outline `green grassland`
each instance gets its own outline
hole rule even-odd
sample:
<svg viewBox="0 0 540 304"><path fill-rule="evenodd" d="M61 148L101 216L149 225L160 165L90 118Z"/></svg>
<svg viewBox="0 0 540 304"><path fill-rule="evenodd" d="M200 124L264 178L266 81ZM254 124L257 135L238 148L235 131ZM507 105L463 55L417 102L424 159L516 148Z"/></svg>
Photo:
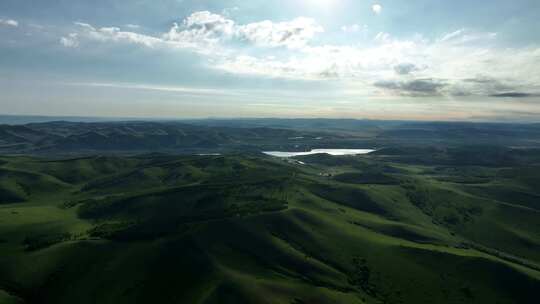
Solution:
<svg viewBox="0 0 540 304"><path fill-rule="evenodd" d="M0 157L0 303L277 303L290 304L313 303L536 303L540 287L540 171L535 157L498 166L485 158L479 163L456 164L460 153L446 154L439 159L381 151L371 156L337 157L318 155L299 157L306 165L302 165L256 154L234 154L223 156L177 156L159 155L91 157L55 160L19 156Z"/></svg>

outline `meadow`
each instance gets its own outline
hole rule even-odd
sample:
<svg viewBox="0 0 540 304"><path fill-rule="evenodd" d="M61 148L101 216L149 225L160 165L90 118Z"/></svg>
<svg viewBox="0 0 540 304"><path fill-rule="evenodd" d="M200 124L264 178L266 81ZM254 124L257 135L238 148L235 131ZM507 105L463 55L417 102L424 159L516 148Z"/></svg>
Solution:
<svg viewBox="0 0 540 304"><path fill-rule="evenodd" d="M295 158L306 165L256 153L233 153L205 156L154 154L63 157L25 156L0 156L0 303L432 303L534 303L540 286L540 177L539 154L535 150L519 153L505 151L492 156L484 151L482 158L463 157L476 152L464 147L437 152L399 147L379 150L373 154L352 156L308 155Z"/></svg>

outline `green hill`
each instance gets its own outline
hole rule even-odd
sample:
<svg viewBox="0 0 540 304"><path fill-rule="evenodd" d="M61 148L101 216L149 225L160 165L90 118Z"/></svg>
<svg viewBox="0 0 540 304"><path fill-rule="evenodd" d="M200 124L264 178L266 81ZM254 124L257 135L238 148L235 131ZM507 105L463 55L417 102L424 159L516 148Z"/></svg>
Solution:
<svg viewBox="0 0 540 304"><path fill-rule="evenodd" d="M303 157L303 165L257 155L195 156L148 155L128 157L92 157L57 160L22 157L3 157L0 162L0 280L0 303L308 303L534 303L540 286L540 214L534 200L540 193L535 185L540 175L532 169L521 175L518 167L414 165L380 153L372 156L338 157L317 156Z"/></svg>

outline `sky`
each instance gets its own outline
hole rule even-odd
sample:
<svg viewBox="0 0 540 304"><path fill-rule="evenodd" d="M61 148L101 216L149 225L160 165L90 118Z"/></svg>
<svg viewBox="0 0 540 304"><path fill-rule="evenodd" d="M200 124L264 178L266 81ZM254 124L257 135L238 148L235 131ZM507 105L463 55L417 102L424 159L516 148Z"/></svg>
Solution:
<svg viewBox="0 0 540 304"><path fill-rule="evenodd" d="M0 114L33 115L172 118L239 117L316 117L373 119L499 121L540 122L540 0L499 0L481 1L459 0L264 0L130 0L1 0L0 5Z"/></svg>

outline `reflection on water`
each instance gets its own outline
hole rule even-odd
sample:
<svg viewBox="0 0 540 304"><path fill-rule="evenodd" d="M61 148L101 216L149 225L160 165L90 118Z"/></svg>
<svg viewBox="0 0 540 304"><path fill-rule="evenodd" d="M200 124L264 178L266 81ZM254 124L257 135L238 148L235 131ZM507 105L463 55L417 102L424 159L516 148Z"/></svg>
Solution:
<svg viewBox="0 0 540 304"><path fill-rule="evenodd" d="M370 149L314 149L308 152L293 152L271 151L266 151L262 153L277 157L288 157L301 156L317 154L328 154L336 156L350 155L354 155L367 154L372 152L376 150Z"/></svg>

